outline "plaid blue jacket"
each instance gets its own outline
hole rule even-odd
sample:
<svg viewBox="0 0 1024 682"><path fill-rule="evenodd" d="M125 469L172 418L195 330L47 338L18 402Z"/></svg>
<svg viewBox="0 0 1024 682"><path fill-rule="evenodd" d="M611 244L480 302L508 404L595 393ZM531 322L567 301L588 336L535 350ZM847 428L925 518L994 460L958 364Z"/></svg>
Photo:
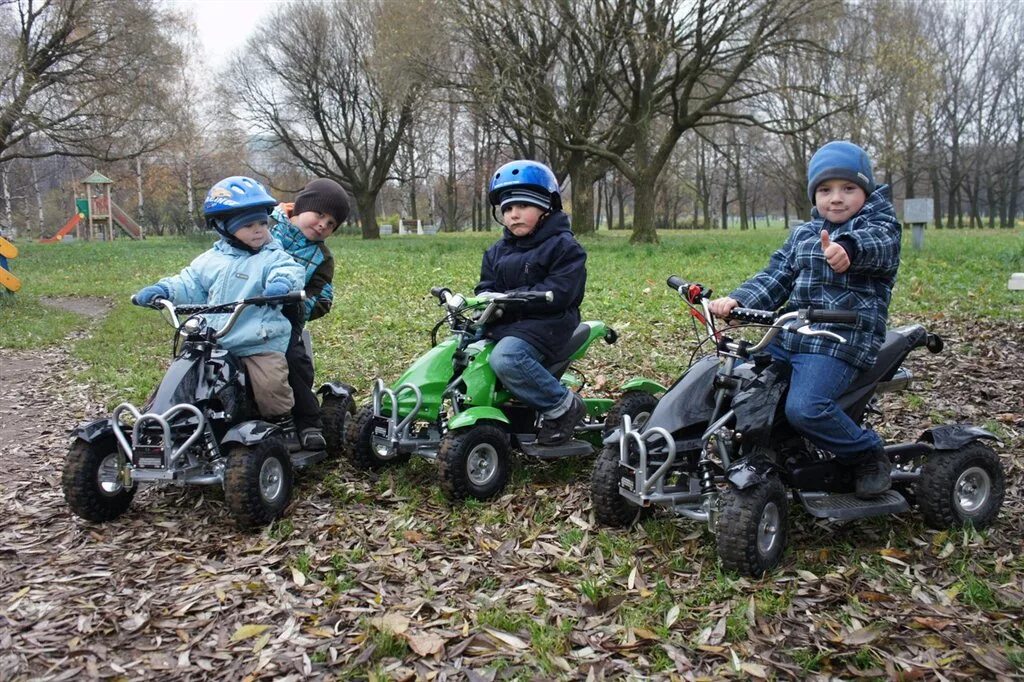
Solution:
<svg viewBox="0 0 1024 682"><path fill-rule="evenodd" d="M303 311L303 321L314 320L327 314L333 305L333 288L334 260L330 251L323 241L311 241L279 209L275 209L271 215L271 231L274 237L280 241L284 249L305 271L305 288L306 298Z"/></svg>
<svg viewBox="0 0 1024 682"><path fill-rule="evenodd" d="M811 221L793 230L782 247L773 254L767 267L730 294L741 306L774 311L784 304L786 311L809 307L831 309L856 310L859 314L857 324L814 324L814 328L829 329L848 339L844 345L826 338L787 333L780 334L775 341L789 351L797 353L821 353L841 359L860 369L872 366L885 335L889 304L900 260L901 228L890 200L890 187L882 184L871 194L860 211L848 221L838 225L825 220L813 209ZM824 258L820 234L826 228L832 240L847 249L851 260L850 268L842 274L833 271Z"/></svg>

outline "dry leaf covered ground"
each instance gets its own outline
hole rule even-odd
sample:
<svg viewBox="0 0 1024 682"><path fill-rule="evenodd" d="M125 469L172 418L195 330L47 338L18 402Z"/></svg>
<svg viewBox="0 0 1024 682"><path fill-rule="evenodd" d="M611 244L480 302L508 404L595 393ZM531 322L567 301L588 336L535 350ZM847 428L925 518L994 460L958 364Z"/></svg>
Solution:
<svg viewBox="0 0 1024 682"><path fill-rule="evenodd" d="M522 467L506 495L492 504L450 507L437 492L431 463L421 461L373 479L340 463L329 463L302 477L287 518L258 534L237 533L217 496L201 490L143 490L125 517L100 526L71 517L60 494L60 472L69 426L104 412L105 397L73 381L75 363L64 351L0 351L0 505L0 679L243 679L354 678L437 679L770 678L1020 679L1024 670L1024 594L1022 553L1024 486L1020 457L1024 443L1024 323L938 323L951 349L939 356L916 355L912 365L921 382L914 393L887 399L886 436L911 439L934 422L962 420L998 426L1009 479L1004 513L989 532L932 532L914 515L844 525L820 524L798 511L783 567L759 582L720 573L709 534L698 524L661 515L629 531L602 529L593 522L586 482L590 463ZM609 385L623 378L610 366Z"/></svg>

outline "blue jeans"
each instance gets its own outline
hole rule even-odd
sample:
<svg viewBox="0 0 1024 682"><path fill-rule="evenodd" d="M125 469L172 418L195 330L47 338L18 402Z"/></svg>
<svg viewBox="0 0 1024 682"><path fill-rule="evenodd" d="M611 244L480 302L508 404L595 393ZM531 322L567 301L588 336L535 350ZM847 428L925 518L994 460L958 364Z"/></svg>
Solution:
<svg viewBox="0 0 1024 682"><path fill-rule="evenodd" d="M537 410L546 419L553 419L561 415L572 404L570 391L559 382L542 364L543 353L527 341L509 336L501 339L497 342L489 357L489 364L504 386L519 400Z"/></svg>
<svg viewBox="0 0 1024 682"><path fill-rule="evenodd" d="M864 454L884 448L882 440L873 430L862 428L847 415L835 401L853 382L859 372L856 368L840 359L817 353L792 353L773 343L765 348L775 359L790 364L792 371L789 390L785 406L785 415L790 424L818 447L834 454L840 461L855 462Z"/></svg>

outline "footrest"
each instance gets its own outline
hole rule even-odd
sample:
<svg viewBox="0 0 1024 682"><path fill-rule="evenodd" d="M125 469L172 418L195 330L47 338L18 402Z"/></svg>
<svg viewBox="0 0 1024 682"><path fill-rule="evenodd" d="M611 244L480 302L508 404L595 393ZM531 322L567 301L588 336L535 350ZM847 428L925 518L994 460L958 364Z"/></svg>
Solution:
<svg viewBox="0 0 1024 682"><path fill-rule="evenodd" d="M549 460L573 457L579 457L591 455L594 451L594 446L585 441L577 440L570 440L563 444L552 446L545 446L539 445L534 442L526 443L520 443L520 448L524 454L541 459Z"/></svg>
<svg viewBox="0 0 1024 682"><path fill-rule="evenodd" d="M300 450L295 452L290 453L291 462L293 467L299 469L308 467L323 461L327 458L327 450L322 450L318 451Z"/></svg>
<svg viewBox="0 0 1024 682"><path fill-rule="evenodd" d="M890 490L875 498L867 500L858 498L852 493L798 493L798 497L805 508L813 517L841 520L850 520L903 512L909 509L909 504L903 496L895 490Z"/></svg>

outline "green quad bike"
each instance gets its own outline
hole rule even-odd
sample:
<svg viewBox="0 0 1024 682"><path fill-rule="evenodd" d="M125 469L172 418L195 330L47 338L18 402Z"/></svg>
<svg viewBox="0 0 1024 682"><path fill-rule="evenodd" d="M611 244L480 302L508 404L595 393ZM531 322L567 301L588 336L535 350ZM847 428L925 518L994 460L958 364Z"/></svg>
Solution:
<svg viewBox="0 0 1024 682"><path fill-rule="evenodd" d="M345 448L355 467L374 470L408 461L413 454L437 460L443 489L452 501L471 497L482 501L498 495L507 484L513 448L530 457L546 460L592 455L600 445L612 399L583 398L587 412L576 428L576 438L558 446L541 446L535 443L539 428L537 411L515 399L499 382L487 361L496 342L484 337L489 322L500 317L505 310L530 301L551 300L551 292L487 293L468 298L442 287L430 291L446 312L432 331L432 348L422 356L389 388L380 378L373 383L372 402L362 407L349 422ZM610 344L616 342L618 333L601 321L582 322L571 336L569 358L546 367L570 389L583 389L583 380L568 370L573 361L581 359L597 338ZM437 331L447 323L452 335L437 343ZM635 382L656 391L664 389L651 382Z"/></svg>

